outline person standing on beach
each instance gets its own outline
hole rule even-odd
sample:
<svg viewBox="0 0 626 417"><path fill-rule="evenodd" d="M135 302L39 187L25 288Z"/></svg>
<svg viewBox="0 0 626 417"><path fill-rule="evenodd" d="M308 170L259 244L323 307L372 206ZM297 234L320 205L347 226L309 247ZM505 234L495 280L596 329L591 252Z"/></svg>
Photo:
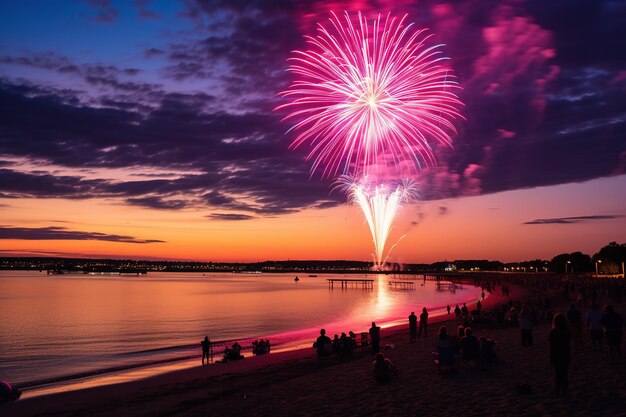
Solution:
<svg viewBox="0 0 626 417"><path fill-rule="evenodd" d="M587 323L587 327L592 343L593 350L596 350L596 345L598 345L601 349L602 345L602 315L597 304L593 303L591 306L591 310L587 313L586 317Z"/></svg>
<svg viewBox="0 0 626 417"><path fill-rule="evenodd" d="M380 351L380 327L376 326L375 322L372 322L372 326L369 330L370 337L372 342L372 354L375 355L379 353Z"/></svg>
<svg viewBox="0 0 626 417"><path fill-rule="evenodd" d="M332 347L332 342L330 338L326 336L326 332L325 328L320 330L320 335L317 339L313 346L316 350L318 358L319 357L321 357L327 354L326 350L327 350L326 346L331 345Z"/></svg>
<svg viewBox="0 0 626 417"><path fill-rule="evenodd" d="M451 309L450 305L447 305L447 309L448 317L449 315L450 317Z"/></svg>
<svg viewBox="0 0 626 417"><path fill-rule="evenodd" d="M410 316L408 317L409 321L410 338L410 342L416 342L417 326L417 317L414 312L411 312Z"/></svg>
<svg viewBox="0 0 626 417"><path fill-rule="evenodd" d="M574 348L577 350L582 347L582 315L580 311L575 304L571 304L569 309L567 313L567 317L573 337L574 344Z"/></svg>
<svg viewBox="0 0 626 417"><path fill-rule="evenodd" d="M427 325L428 313L426 308L424 307L421 314L420 315L420 323L418 337L421 337L422 331L424 332L424 337L427 337Z"/></svg>
<svg viewBox="0 0 626 417"><path fill-rule="evenodd" d="M206 364L205 363L205 357L207 362L207 365L210 361L211 343L209 338L207 337L209 336L205 336L204 340L201 341L202 353L202 365Z"/></svg>
<svg viewBox="0 0 626 417"><path fill-rule="evenodd" d="M463 302L463 307L461 308L462 318L465 319L468 317L468 309L465 302L464 304Z"/></svg>
<svg viewBox="0 0 626 417"><path fill-rule="evenodd" d="M567 396L568 384L568 369L571 362L570 342L571 334L566 317L561 313L554 315L552 329L549 335L549 358L552 363L555 370L555 385L554 391L557 396L562 392Z"/></svg>
<svg viewBox="0 0 626 417"><path fill-rule="evenodd" d="M454 310L456 317L458 320L461 316L461 310L458 305L459 304L457 304Z"/></svg>
<svg viewBox="0 0 626 417"><path fill-rule="evenodd" d="M519 317L519 322L521 334L521 338L522 346L533 346L533 337L532 333L533 321L532 314L525 303L522 307Z"/></svg>
<svg viewBox="0 0 626 417"><path fill-rule="evenodd" d="M605 331L605 335L609 351L609 357L612 362L620 363L622 358L621 346L623 335L623 318L617 313L616 313L611 305L607 305L605 308L605 312L601 320L602 325Z"/></svg>

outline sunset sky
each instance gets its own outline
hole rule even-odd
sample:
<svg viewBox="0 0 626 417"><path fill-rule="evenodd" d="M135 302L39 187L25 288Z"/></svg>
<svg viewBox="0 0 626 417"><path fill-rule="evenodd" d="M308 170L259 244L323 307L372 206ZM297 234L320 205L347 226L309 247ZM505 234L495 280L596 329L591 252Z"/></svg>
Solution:
<svg viewBox="0 0 626 417"><path fill-rule="evenodd" d="M288 86L292 76L285 71L291 50L304 48L302 35L314 33L316 22L326 22L331 11L360 11L373 18L380 12L405 13L420 27L429 28L450 59L461 85L466 121L459 122L453 148L435 148L438 164L419 173L420 201L402 208L392 235L392 242L402 238L389 259L401 263L484 258L508 261L552 257L559 253L579 250L592 254L610 241L626 242L626 3L617 0L399 1L204 1L96 0L52 2L4 0L0 18L0 255L101 257L222 261L250 261L274 259L342 259L371 260L372 242L358 207L347 205L345 194L331 190L331 181L310 177L304 151L287 149L293 137L275 107L283 102L276 94Z"/></svg>

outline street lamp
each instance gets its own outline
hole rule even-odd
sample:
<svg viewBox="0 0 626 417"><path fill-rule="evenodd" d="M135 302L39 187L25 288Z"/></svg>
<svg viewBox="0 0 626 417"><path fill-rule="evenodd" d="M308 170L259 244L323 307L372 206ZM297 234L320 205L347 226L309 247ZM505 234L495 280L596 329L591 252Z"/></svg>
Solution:
<svg viewBox="0 0 626 417"><path fill-rule="evenodd" d="M595 264L596 268L596 276L597 278L599 274L598 269L598 264L603 262L601 261L603 260L597 260Z"/></svg>
<svg viewBox="0 0 626 417"><path fill-rule="evenodd" d="M566 263L566 275L568 272L568 265L571 264L571 261L568 260Z"/></svg>

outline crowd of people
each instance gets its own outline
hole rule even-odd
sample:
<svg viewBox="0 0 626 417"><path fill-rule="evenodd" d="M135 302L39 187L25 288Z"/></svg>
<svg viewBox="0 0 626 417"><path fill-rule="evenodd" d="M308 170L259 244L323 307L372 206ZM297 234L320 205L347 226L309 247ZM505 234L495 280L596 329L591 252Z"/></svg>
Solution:
<svg viewBox="0 0 626 417"><path fill-rule="evenodd" d="M326 336L326 329L320 329L320 335L314 343L313 347L316 351L318 358L333 356L333 355L338 358L350 357L357 347L358 346L357 337L353 331L349 331L348 334L342 331L341 335L337 334L334 335L333 340Z"/></svg>
<svg viewBox="0 0 626 417"><path fill-rule="evenodd" d="M534 327L543 324L552 324L549 336L549 357L555 372L555 393L568 393L568 370L571 359L571 344L575 350L581 349L588 337L592 349L602 349L606 343L611 362L622 362L623 319L610 303L622 304L626 288L625 280L578 276L529 274L523 275L487 274L473 276L474 284L482 289L480 297L471 309L465 304L445 307L449 317L453 313L459 324L453 333L449 333L447 326L441 326L434 338L437 369L441 372L455 371L462 365L482 367L497 360L496 341L485 337L477 337L475 332L487 328L519 328L521 347L532 349L534 344ZM352 331L334 335L332 339L321 328L320 335L313 345L318 357L332 357L343 358L351 356L358 346L369 345L375 359L372 363L374 378L380 382L392 380L397 374L397 367L380 351L381 328L372 322L369 331L361 337L370 336L367 341L357 341L357 335ZM413 311L409 316L409 342L414 343L423 336L428 337L428 311L425 306L418 316ZM510 299L506 302L482 308L487 294L499 290L503 295L509 297L516 287L524 287L524 301ZM252 354L261 355L271 352L269 340L252 341ZM225 349L224 361L242 358L239 345L236 341L231 347ZM203 353L203 364L212 344L206 337L202 343ZM554 305L562 305L562 301L568 301L569 308L559 313ZM607 303L604 307L600 307L601 302Z"/></svg>
<svg viewBox="0 0 626 417"><path fill-rule="evenodd" d="M436 362L439 372L452 372L456 371L458 364L462 362L478 367L484 364L494 362L497 358L495 351L496 342L483 336L479 339L474 335L472 328L459 325L455 335L449 335L446 326L441 326L434 340L434 346L437 350L436 355Z"/></svg>
<svg viewBox="0 0 626 417"><path fill-rule="evenodd" d="M264 339L259 339L261 340L256 340L252 342L252 351L253 355L258 355L269 354L271 349L271 345L268 339L262 340Z"/></svg>

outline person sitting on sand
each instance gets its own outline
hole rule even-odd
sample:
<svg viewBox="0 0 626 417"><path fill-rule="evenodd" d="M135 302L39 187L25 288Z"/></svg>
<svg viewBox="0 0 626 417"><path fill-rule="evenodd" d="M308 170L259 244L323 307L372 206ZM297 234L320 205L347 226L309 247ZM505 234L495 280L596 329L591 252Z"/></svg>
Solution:
<svg viewBox="0 0 626 417"><path fill-rule="evenodd" d="M267 353L267 347L266 342L262 339L257 342L256 350L256 354L258 355L262 355Z"/></svg>
<svg viewBox="0 0 626 417"><path fill-rule="evenodd" d="M473 361L477 365L480 358L480 345L478 340L473 334L472 329L468 327L465 330L465 336L462 338L460 343L462 352L462 359L467 362Z"/></svg>
<svg viewBox="0 0 626 417"><path fill-rule="evenodd" d="M12 387L8 382L4 381L0 381L0 403L8 402L10 401L14 401L20 398L21 394L20 390Z"/></svg>
<svg viewBox="0 0 626 417"><path fill-rule="evenodd" d="M341 343L338 334L335 334L332 340L332 345L333 353L338 357L342 356L341 355Z"/></svg>
<svg viewBox="0 0 626 417"><path fill-rule="evenodd" d="M317 339L313 346L316 350L318 357L327 356L330 352L326 350L329 349L325 346L329 345L332 346L332 342L330 338L326 336L326 332L325 328L320 330L320 335Z"/></svg>
<svg viewBox="0 0 626 417"><path fill-rule="evenodd" d="M206 364L205 363L205 357L206 359L206 363L208 364L210 360L210 354L212 350L212 348L210 340L206 335L204 339L204 340L201 341L202 353L202 365Z"/></svg>
<svg viewBox="0 0 626 417"><path fill-rule="evenodd" d="M488 339L484 336L480 338L480 359L481 363L491 363L497 361L497 356L494 350L496 343L493 339Z"/></svg>
<svg viewBox="0 0 626 417"><path fill-rule="evenodd" d="M460 358L461 348L461 341L462 339L465 335L465 327L461 325L459 325L457 329L457 333L455 337L454 335L450 337L449 336L451 347L452 345L453 351L458 360Z"/></svg>
<svg viewBox="0 0 626 417"><path fill-rule="evenodd" d="M223 362L225 362L235 360L243 359L243 357L240 352L241 350L241 346L238 342L234 342L231 348L225 348Z"/></svg>
<svg viewBox="0 0 626 417"><path fill-rule="evenodd" d="M438 333L435 338L434 345L437 350L437 361L438 371L442 372L447 370L451 370L454 366L454 348L451 343L451 341L447 334L447 329L445 326L441 326Z"/></svg>
<svg viewBox="0 0 626 417"><path fill-rule="evenodd" d="M340 339L340 343L341 351L342 356L347 356L351 355L353 350L352 339L347 336L345 332L342 332Z"/></svg>
<svg viewBox="0 0 626 417"><path fill-rule="evenodd" d="M376 381L381 382L387 382L393 379L397 375L397 371L395 365L387 358L381 353L377 353L375 359L372 364L373 372L374 377Z"/></svg>

